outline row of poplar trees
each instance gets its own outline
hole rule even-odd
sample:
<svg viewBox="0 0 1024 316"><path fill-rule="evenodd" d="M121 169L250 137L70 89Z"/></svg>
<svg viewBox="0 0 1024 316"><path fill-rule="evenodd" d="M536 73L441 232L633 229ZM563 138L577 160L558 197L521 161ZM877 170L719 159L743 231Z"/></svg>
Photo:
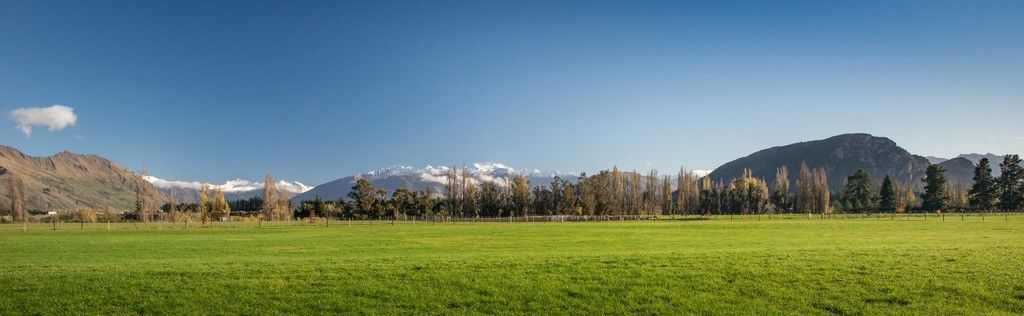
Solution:
<svg viewBox="0 0 1024 316"><path fill-rule="evenodd" d="M681 169L675 180L677 190L673 190L672 178L658 175L655 169L644 175L635 171L603 170L592 175L580 174L573 183L556 176L549 185L531 186L527 177L515 174L492 181L478 181L466 170L452 167L446 171L443 192L409 190L401 188L391 193L376 188L367 180L359 178L345 199L334 201L325 201L319 198L304 202L296 212L300 217L325 216L339 216L353 218L448 217L460 218L483 217L518 217L563 215L640 218L669 214L673 215L748 214L802 210L809 212L823 212L829 209L831 201L824 169L811 169L803 164L796 182L796 193L791 195L787 168L779 168L774 188L770 189L765 181L756 177L748 170L741 176L729 182L713 182L707 177L701 177L685 169Z"/></svg>
<svg viewBox="0 0 1024 316"><path fill-rule="evenodd" d="M164 207L158 208L153 198L153 194L149 191L151 187L145 179L148 174L144 166L137 181L136 190L136 196L134 217L140 222L147 223L155 220L186 221L196 217L205 225L217 220L226 220L230 218L231 212L230 203L226 200L224 191L219 188L212 188L207 184L203 184L200 190L198 203L188 205L177 202L177 195L172 191L170 195L170 201L164 205L166 213L157 212Z"/></svg>
<svg viewBox="0 0 1024 316"><path fill-rule="evenodd" d="M260 216L269 220L288 220L294 217L395 218L424 217L464 218L479 217L517 217L562 215L640 218L661 215L764 214L768 213L901 212L917 209L928 211L960 209L985 210L1018 210L1024 207L1024 169L1018 155L1007 155L1001 164L1002 174L994 178L989 160L983 158L975 167L974 182L969 191L949 182L941 165L928 166L920 196L913 188L886 176L878 186L867 171L859 170L847 177L842 191L834 196L828 186L828 176L823 168L812 169L802 162L795 181L791 182L789 170L784 166L777 168L774 182L770 184L746 170L742 175L730 181L713 181L708 177L702 177L680 168L673 191L672 179L653 170L644 175L636 171L602 170L592 175L580 174L574 183L556 176L548 185L531 186L526 176L515 174L492 181L478 181L466 169L450 168L445 173L446 181L441 193L432 190L414 191L402 187L390 193L375 187L368 180L359 178L345 198L335 201L326 201L318 197L292 210L288 200L278 195L271 173L265 177ZM231 210L221 191L203 186L197 211L205 219L228 216Z"/></svg>
<svg viewBox="0 0 1024 316"><path fill-rule="evenodd" d="M847 177L842 191L834 195L828 185L828 177L824 168L810 168L802 162L795 183L790 181L789 170L784 166L777 169L774 182L770 185L747 170L740 176L728 182L714 182L708 177L700 177L682 168L675 180L677 189L673 190L669 176L659 177L655 169L643 176L637 171L624 172L616 168L600 171L592 175L580 174L574 183L555 177L549 185L531 186L525 176L515 175L493 182L486 181L478 183L466 170L451 168L447 171L444 191L437 200L431 191L414 192L400 189L388 197L385 191L372 188L368 180L359 182L348 197L358 205L345 213L351 216L415 216L438 215L458 217L492 217L544 215L630 216L637 217L660 215L764 214L769 213L889 212L957 210L1018 210L1024 207L1024 170L1017 155L1007 155L1000 165L1004 172L997 178L992 176L988 160L984 158L975 168L974 182L969 191L960 184L949 184L942 166L930 165L923 180L923 191L919 193L910 185L901 183L886 175L879 187L865 170L859 170Z"/></svg>

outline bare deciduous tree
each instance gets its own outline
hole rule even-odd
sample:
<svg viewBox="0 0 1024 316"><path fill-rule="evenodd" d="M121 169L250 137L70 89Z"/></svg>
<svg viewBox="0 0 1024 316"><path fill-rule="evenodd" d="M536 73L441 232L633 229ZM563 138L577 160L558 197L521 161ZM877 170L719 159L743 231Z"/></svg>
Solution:
<svg viewBox="0 0 1024 316"><path fill-rule="evenodd" d="M146 179L148 176L148 172L145 166L143 166L137 180L136 191L136 214L139 220L146 223L150 222L153 218L155 211L154 201L151 200L149 189L149 184Z"/></svg>
<svg viewBox="0 0 1024 316"><path fill-rule="evenodd" d="M8 169L3 169L4 172L0 174L6 174L7 177L8 187L10 198L10 207L12 218L15 222L19 221L24 222L28 220L28 214L25 205L26 200L25 195L25 185L19 175Z"/></svg>
<svg viewBox="0 0 1024 316"><path fill-rule="evenodd" d="M677 177L677 208L684 216L688 215L692 212L696 211L699 206L700 192L698 178L694 173L683 168L681 168Z"/></svg>
<svg viewBox="0 0 1024 316"><path fill-rule="evenodd" d="M796 204L796 210L804 212L809 214L813 212L816 204L815 199L815 191L814 187L815 179L806 163L801 163L800 169L796 185L797 189Z"/></svg>
<svg viewBox="0 0 1024 316"><path fill-rule="evenodd" d="M269 220L279 220L277 208L279 207L279 203L277 203L277 198L275 181L271 172L267 172L265 176L263 190L263 196L262 194L263 202L262 211L265 218Z"/></svg>
<svg viewBox="0 0 1024 316"><path fill-rule="evenodd" d="M630 210L633 214L637 214L641 213L644 208L643 201L643 193L640 174L635 170L629 174L630 181L629 185L630 185L629 191L630 199Z"/></svg>

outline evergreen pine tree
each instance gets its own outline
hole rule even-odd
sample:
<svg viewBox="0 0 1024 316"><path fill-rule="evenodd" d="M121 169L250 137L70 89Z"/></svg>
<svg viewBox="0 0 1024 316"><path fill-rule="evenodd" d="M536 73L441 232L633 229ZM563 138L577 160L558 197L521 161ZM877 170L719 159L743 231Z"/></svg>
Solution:
<svg viewBox="0 0 1024 316"><path fill-rule="evenodd" d="M486 181L481 184L480 195L480 203L482 212L484 216L493 217L497 217L501 216L500 211L502 209L500 193L500 189L496 183L492 181Z"/></svg>
<svg viewBox="0 0 1024 316"><path fill-rule="evenodd" d="M880 192L880 197L879 210L883 212L896 212L899 206L898 201L897 193L894 186L892 181L887 174L882 183L882 186Z"/></svg>
<svg viewBox="0 0 1024 316"><path fill-rule="evenodd" d="M942 210L947 206L948 198L948 185L945 173L945 169L938 165L930 165L926 171L926 177L922 180L925 182L924 191L921 196L922 198L922 209L929 211L937 211Z"/></svg>
<svg viewBox="0 0 1024 316"><path fill-rule="evenodd" d="M1002 172L999 181L999 189L1001 190L1000 203L1001 210L1018 210L1024 207L1024 169L1021 164L1021 159L1017 154L1004 156L1004 160L1000 165Z"/></svg>
<svg viewBox="0 0 1024 316"><path fill-rule="evenodd" d="M842 200L843 204L848 207L848 211L861 212L866 212L875 209L875 205L876 199L871 181L870 174L863 170L857 170L853 175L849 176L843 193Z"/></svg>
<svg viewBox="0 0 1024 316"><path fill-rule="evenodd" d="M998 194L995 179L992 175L992 170L988 158L982 158L974 169L973 184L969 192L969 204L972 209L977 210L990 210L994 208L996 200Z"/></svg>

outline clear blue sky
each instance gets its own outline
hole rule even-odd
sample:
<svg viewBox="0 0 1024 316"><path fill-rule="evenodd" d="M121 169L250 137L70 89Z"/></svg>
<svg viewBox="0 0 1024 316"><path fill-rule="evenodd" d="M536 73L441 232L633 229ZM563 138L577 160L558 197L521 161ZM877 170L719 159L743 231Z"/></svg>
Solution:
<svg viewBox="0 0 1024 316"><path fill-rule="evenodd" d="M966 152L1019 152L1024 146L1024 1L930 1L555 2L425 1L421 2L97 1L0 1L0 110L61 104L75 108L77 124L54 132L38 126L29 139L9 119L0 130L0 142L39 156L65 151L101 154L135 170L143 163L158 177L217 182L236 177L258 179L269 169L279 177L316 184L361 171L398 164L419 165L498 161L519 167L587 171L618 165L623 168L677 170L681 165L706 170L764 147L858 131L889 137L916 154L948 156Z"/></svg>

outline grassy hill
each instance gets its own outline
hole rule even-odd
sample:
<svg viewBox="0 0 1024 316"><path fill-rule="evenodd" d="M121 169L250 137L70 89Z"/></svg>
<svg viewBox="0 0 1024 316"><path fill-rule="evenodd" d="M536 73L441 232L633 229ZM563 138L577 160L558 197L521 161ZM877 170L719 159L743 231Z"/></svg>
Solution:
<svg viewBox="0 0 1024 316"><path fill-rule="evenodd" d="M393 225L335 222L330 226L275 226L231 228L239 224L217 223L221 228L197 229L140 229L118 226L106 231L106 224L65 225L63 231L49 231L50 226L38 225L23 233L18 225L0 225L0 282L6 290L0 297L0 314L308 314L312 313L375 314L988 314L1024 314L1024 216L959 218L949 215L944 222L939 218L801 219L727 218L705 221L650 221L551 223L401 223Z"/></svg>

